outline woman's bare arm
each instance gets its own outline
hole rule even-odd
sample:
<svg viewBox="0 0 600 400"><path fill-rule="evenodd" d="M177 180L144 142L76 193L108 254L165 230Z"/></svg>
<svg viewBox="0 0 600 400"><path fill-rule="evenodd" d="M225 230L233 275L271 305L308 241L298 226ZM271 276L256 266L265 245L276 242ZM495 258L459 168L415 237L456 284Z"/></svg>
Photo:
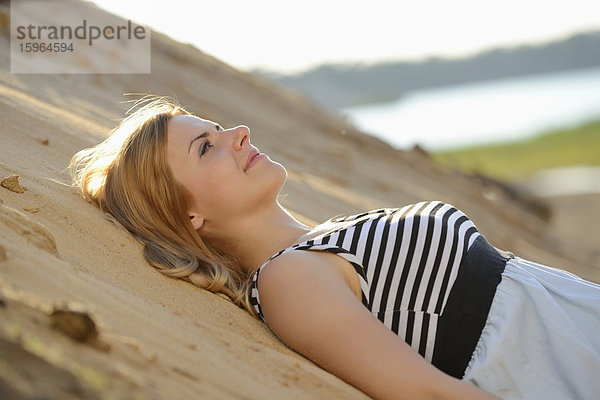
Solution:
<svg viewBox="0 0 600 400"><path fill-rule="evenodd" d="M426 361L415 351L369 312L353 294L343 275L328 258L313 251L293 251L272 260L269 266L262 270L259 277L259 289L262 311L270 327L283 342L327 370L376 399L498 399L472 385L445 374Z"/></svg>

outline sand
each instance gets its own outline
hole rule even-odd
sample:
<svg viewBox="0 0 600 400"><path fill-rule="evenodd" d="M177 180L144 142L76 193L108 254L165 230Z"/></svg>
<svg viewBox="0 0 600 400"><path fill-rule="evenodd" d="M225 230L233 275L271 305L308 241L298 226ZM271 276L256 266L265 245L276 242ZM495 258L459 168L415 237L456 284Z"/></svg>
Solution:
<svg viewBox="0 0 600 400"><path fill-rule="evenodd" d="M598 242L598 224L580 224L585 231L569 228L570 213L577 212L581 222L597 209L598 197L551 202L532 199L492 181L438 168L423 151L400 151L355 129L334 112L322 109L295 92L238 71L189 46L152 32L152 75L17 75L9 73L7 7L0 8L0 96L0 180L11 177L0 189L0 398L29 399L42 395L49 399L363 399L367 396L283 345L269 328L229 302L185 282L163 276L144 261L139 243L78 196L64 170L74 152L103 140L128 107L123 93L134 92L176 96L189 110L228 126L242 123L251 127L253 144L287 168L289 176L280 202L302 221L311 225L338 214L359 212L380 207L397 207L423 200L437 199L452 203L468 214L492 244L530 259L566 269L593 281L600 281ZM73 3L80 7L92 7L83 3Z"/></svg>

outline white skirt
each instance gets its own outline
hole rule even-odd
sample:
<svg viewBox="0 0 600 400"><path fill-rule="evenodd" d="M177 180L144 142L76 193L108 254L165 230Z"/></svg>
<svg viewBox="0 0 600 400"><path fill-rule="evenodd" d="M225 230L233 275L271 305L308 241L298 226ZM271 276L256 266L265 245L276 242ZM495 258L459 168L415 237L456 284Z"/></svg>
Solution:
<svg viewBox="0 0 600 400"><path fill-rule="evenodd" d="M528 261L517 257L508 261L500 283L497 288L484 329L462 379L504 399L548 400L579 399L583 400L600 399L600 285L589 282L567 272Z"/></svg>

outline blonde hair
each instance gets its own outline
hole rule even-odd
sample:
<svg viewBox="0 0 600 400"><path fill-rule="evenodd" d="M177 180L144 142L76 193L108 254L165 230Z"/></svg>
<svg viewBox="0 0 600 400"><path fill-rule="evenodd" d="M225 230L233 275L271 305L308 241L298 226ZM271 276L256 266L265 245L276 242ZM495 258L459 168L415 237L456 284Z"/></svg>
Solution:
<svg viewBox="0 0 600 400"><path fill-rule="evenodd" d="M190 221L188 212L191 204L191 195L184 186L176 181L167 163L167 124L174 115L191 114L173 100L165 97L146 96L137 101L117 127L113 129L107 139L95 146L81 150L73 156L68 167L73 186L78 188L82 196L110 215L142 244L145 260L165 275L186 280L202 288L226 298L258 319L249 299L250 284L248 274L242 271L233 255L220 254L201 239Z"/></svg>

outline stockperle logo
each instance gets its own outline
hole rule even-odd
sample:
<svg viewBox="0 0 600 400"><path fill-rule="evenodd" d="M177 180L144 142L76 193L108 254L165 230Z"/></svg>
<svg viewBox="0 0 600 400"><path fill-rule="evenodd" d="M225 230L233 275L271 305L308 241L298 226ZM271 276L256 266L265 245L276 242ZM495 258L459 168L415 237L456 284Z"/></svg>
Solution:
<svg viewBox="0 0 600 400"><path fill-rule="evenodd" d="M11 1L11 73L150 73L150 28L111 14L89 3L78 0L28 0L28 1Z"/></svg>

